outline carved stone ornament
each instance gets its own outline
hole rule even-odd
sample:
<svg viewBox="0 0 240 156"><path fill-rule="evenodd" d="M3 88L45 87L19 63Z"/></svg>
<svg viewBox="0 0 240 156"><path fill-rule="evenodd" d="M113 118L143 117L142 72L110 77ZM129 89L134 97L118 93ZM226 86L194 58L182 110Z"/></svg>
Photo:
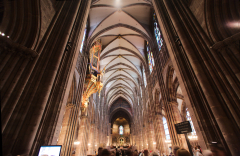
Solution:
<svg viewBox="0 0 240 156"><path fill-rule="evenodd" d="M97 81L97 77L96 77L92 74L87 74L86 77L84 85L84 92L82 96L82 107L86 108L88 104L88 99L92 94L97 92L98 91L100 93L103 86L103 84L99 81ZM97 75L100 76L100 74Z"/></svg>
<svg viewBox="0 0 240 156"><path fill-rule="evenodd" d="M26 57L34 58L38 56L38 53L35 51L20 44L14 42L10 39L5 36L0 36L0 52L17 53Z"/></svg>

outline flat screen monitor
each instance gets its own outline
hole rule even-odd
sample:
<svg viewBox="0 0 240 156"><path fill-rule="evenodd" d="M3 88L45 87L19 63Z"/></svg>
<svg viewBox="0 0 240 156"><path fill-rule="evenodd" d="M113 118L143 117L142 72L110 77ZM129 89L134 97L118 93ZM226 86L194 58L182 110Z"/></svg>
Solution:
<svg viewBox="0 0 240 156"><path fill-rule="evenodd" d="M39 152L38 156L60 156L61 149L61 145L50 145L48 146L41 146Z"/></svg>

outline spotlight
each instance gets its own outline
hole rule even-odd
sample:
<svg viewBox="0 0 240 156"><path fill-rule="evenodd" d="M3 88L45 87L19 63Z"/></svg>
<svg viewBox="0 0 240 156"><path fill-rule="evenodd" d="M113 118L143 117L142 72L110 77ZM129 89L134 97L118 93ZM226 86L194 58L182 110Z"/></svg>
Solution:
<svg viewBox="0 0 240 156"><path fill-rule="evenodd" d="M74 142L74 145L79 145L80 143L81 142L78 141Z"/></svg>

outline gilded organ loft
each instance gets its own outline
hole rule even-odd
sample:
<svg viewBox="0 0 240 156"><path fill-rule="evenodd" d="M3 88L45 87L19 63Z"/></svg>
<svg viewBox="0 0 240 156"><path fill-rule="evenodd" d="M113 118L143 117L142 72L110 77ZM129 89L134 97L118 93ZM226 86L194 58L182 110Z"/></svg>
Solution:
<svg viewBox="0 0 240 156"><path fill-rule="evenodd" d="M205 1L195 0L64 0L20 0L14 1L2 0L0 4L0 77L2 144L3 156L19 155L23 156L37 155L41 146L52 145L61 145L61 156L74 155L78 156L95 155L99 147L108 148L130 148L141 150L158 151L163 154L169 155L172 151L172 146L177 145L189 150L186 139L189 139L191 146L200 145L202 149L209 149L209 143L218 142L229 156L235 156L240 155L239 145L240 135L240 51L240 0L209 0ZM175 124L189 120L192 132L187 135L177 134Z"/></svg>

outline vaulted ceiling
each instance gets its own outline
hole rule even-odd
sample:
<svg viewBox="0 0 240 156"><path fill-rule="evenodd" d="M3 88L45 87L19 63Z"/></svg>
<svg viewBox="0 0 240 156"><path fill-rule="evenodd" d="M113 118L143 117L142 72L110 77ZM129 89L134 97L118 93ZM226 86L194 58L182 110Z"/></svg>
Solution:
<svg viewBox="0 0 240 156"><path fill-rule="evenodd" d="M150 0L99 0L92 4L89 16L90 29L88 37L93 41L100 38L102 43L102 51L100 55L100 68L101 70L105 69L105 73L103 76L102 80L105 90L105 94L107 99L107 103L109 107L120 97L124 99L133 107L134 101L134 95L136 95L136 90L139 90L140 85L142 82L142 69L143 64L146 64L146 60L144 52L144 47L146 43L145 37L151 37L149 34L150 20L152 17L152 6Z"/></svg>

